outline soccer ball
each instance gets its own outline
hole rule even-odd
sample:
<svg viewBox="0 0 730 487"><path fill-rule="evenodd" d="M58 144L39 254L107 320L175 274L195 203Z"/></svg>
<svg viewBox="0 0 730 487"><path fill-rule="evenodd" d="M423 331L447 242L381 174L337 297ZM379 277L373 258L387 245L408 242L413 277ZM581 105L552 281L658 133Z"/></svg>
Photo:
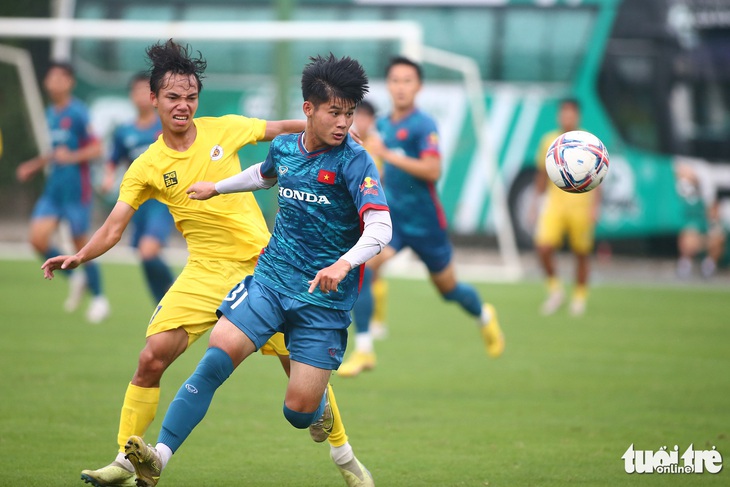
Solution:
<svg viewBox="0 0 730 487"><path fill-rule="evenodd" d="M609 163L609 158L607 150L601 141L593 134L583 131L571 131L558 136L553 142L547 152L545 162L548 177L559 188L566 192L575 193L588 192L599 186L608 173Z"/></svg>

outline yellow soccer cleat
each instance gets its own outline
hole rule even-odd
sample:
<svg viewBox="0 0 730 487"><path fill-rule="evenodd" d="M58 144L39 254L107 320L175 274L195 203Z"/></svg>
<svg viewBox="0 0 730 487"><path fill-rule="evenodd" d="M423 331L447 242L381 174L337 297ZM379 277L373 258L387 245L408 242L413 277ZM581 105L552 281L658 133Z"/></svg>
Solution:
<svg viewBox="0 0 730 487"><path fill-rule="evenodd" d="M376 358L373 352L368 353L356 351L338 368L337 374L342 377L355 377L364 371L373 369L376 364Z"/></svg>
<svg viewBox="0 0 730 487"><path fill-rule="evenodd" d="M496 358L502 355L505 347L505 341L504 336L499 324L496 311L493 305L484 303L482 315L488 317L488 321L483 321L481 328L481 332L485 345L486 351L491 357Z"/></svg>
<svg viewBox="0 0 730 487"><path fill-rule="evenodd" d="M125 446L125 457L131 462L135 469L137 487L155 487L159 481L161 470L161 461L158 453L154 448L144 443L143 439L137 436L131 436L128 440Z"/></svg>
<svg viewBox="0 0 730 487"><path fill-rule="evenodd" d="M374 480L370 472L360 462L355 456L353 459L343 465L335 464L345 480L348 487L375 487Z"/></svg>
<svg viewBox="0 0 730 487"><path fill-rule="evenodd" d="M135 473L125 469L119 462L115 461L110 464L97 470L83 470L81 473L81 478L84 482L92 485L95 487L135 487Z"/></svg>
<svg viewBox="0 0 730 487"><path fill-rule="evenodd" d="M331 401L330 397L331 393L331 386L328 384L327 386L324 411L321 417L311 425L309 427L310 437L316 442L321 443L328 439L332 431L334 423L334 418L331 406Z"/></svg>

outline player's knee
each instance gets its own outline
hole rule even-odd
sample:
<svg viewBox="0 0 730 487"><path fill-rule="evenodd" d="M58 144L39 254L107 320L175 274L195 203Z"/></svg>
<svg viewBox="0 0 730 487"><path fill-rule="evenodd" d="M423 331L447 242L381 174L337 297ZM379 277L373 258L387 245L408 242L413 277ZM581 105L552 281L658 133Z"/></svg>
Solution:
<svg viewBox="0 0 730 487"><path fill-rule="evenodd" d="M287 406L286 402L283 407L283 412L285 417L295 428L302 429L308 428L316 419L316 412L307 413L303 413L291 408Z"/></svg>
<svg viewBox="0 0 730 487"><path fill-rule="evenodd" d="M159 255L161 248L160 242L155 239L150 237L147 237L142 239L139 243L138 251L140 256L142 260L151 260L155 258Z"/></svg>
<svg viewBox="0 0 730 487"><path fill-rule="evenodd" d="M49 246L48 239L43 236L39 235L35 233L31 232L29 239L31 245L37 253L42 254L40 255L45 255L48 250Z"/></svg>
<svg viewBox="0 0 730 487"><path fill-rule="evenodd" d="M162 376L166 367L164 361L155 356L154 352L147 347L145 347L141 352L139 358L137 370L135 374L135 379L139 382L146 384L150 383L154 384L158 382Z"/></svg>

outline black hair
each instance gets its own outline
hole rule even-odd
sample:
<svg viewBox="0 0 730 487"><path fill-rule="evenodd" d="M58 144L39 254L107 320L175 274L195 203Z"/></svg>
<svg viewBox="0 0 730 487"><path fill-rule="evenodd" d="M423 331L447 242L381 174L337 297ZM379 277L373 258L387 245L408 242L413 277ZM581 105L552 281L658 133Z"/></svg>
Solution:
<svg viewBox="0 0 730 487"><path fill-rule="evenodd" d="M391 59L386 67L385 72L386 79L392 67L398 65L405 65L413 67L416 70L419 81L423 81L423 72L421 66L417 63L406 57L402 56L396 56Z"/></svg>
<svg viewBox="0 0 730 487"><path fill-rule="evenodd" d="M73 67L70 62L64 61L60 61L54 60L49 63L46 73L50 72L52 69L57 68L62 70L66 72L66 74L75 79L75 71Z"/></svg>
<svg viewBox="0 0 730 487"><path fill-rule="evenodd" d="M562 99L559 101L559 107L561 108L565 106L570 106L574 108L579 113L581 109L581 105L578 99L571 97L567 97Z"/></svg>
<svg viewBox="0 0 730 487"><path fill-rule="evenodd" d="M312 103L316 106L331 100L353 101L356 105L360 103L369 89L367 76L363 68L358 61L346 56L339 59L335 58L334 53L325 58L319 55L315 57L310 57L310 63L305 66L302 75L301 83L303 99Z"/></svg>
<svg viewBox="0 0 730 487"><path fill-rule="evenodd" d="M203 59L201 52L197 50L198 58L191 57L193 54L189 45L182 46L170 39L163 44L159 42L151 46L146 49L146 54L151 65L149 73L151 91L158 95L161 85L167 73L186 75L193 75L197 82L198 88L198 92L202 91L202 84L201 79L208 63Z"/></svg>
<svg viewBox="0 0 730 487"><path fill-rule="evenodd" d="M376 109L374 105L370 102L367 100L362 100L358 106L357 110L362 111L367 114L374 117L376 114Z"/></svg>
<svg viewBox="0 0 730 487"><path fill-rule="evenodd" d="M141 71L143 72L138 72L133 75L130 79L129 84L129 89L132 89L137 83L141 82L145 82L149 87L150 80L150 76L148 72Z"/></svg>

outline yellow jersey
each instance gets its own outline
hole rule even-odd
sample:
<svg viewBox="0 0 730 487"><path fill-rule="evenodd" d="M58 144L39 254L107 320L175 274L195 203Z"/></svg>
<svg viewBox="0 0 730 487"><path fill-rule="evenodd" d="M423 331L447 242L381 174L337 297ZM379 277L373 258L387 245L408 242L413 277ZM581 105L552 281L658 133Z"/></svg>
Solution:
<svg viewBox="0 0 730 487"><path fill-rule="evenodd" d="M596 194L594 191L576 194L566 192L557 187L549 178L547 178L546 189L546 204L548 208L553 208L583 210L589 211L593 206ZM536 165L538 170L546 173L545 162L546 154L552 143L562 132L557 129L544 135L540 142L536 156Z"/></svg>
<svg viewBox="0 0 730 487"><path fill-rule="evenodd" d="M266 121L235 115L221 117L206 117L193 120L197 130L196 140L185 152L179 152L171 149L165 145L162 135L141 155L130 165L121 184L119 199L136 209L148 199L155 199L167 205L178 229L185 239L191 259L207 259L245 261L256 257L267 243L270 236L267 226L260 209L251 193L238 193L222 195L203 201L190 199L186 193L188 187L198 181L219 181L241 172L238 150L243 146L263 139L266 127Z"/></svg>

